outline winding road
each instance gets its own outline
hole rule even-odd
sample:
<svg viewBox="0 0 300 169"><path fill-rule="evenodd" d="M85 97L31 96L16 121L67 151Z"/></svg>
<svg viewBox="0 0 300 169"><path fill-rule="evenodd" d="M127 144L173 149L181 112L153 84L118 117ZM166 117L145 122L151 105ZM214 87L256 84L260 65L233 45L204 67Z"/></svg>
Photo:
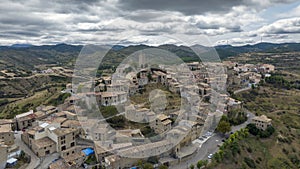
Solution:
<svg viewBox="0 0 300 169"><path fill-rule="evenodd" d="M208 159L208 155L216 153L218 150L219 149L218 144L222 144L222 139L224 139L224 136L220 134L216 133L210 137L206 142L202 144L202 146L198 148L197 152L196 152L190 157L186 159L184 159L179 163L169 167L172 169L181 169L190 168L188 167L192 164L196 165L199 160L204 160ZM231 132L234 132L246 127L251 121L252 119L255 115L249 111L245 109L248 118L247 121L242 124L236 126L232 126L232 128Z"/></svg>

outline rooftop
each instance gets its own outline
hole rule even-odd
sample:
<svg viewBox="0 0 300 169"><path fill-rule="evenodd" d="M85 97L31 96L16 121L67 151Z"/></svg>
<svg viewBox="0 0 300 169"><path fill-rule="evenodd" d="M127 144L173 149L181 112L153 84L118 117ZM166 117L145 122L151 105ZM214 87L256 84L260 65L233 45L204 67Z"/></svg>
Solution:
<svg viewBox="0 0 300 169"><path fill-rule="evenodd" d="M151 150L162 147L167 146L171 144L173 144L166 140L162 140L164 141L160 141L146 144L135 146L130 147L125 149L120 150L119 153L122 155L128 155L141 152L147 152L147 150Z"/></svg>
<svg viewBox="0 0 300 169"><path fill-rule="evenodd" d="M264 115L260 115L262 116L257 116L252 119L255 120L265 122L270 122L273 120L271 119L270 119L266 116Z"/></svg>
<svg viewBox="0 0 300 169"><path fill-rule="evenodd" d="M28 130L27 129L27 133L30 135L35 135L35 134L37 130L38 129L33 128ZM38 127L39 128L41 129L41 127ZM37 128L37 127L36 127L36 128Z"/></svg>
<svg viewBox="0 0 300 169"><path fill-rule="evenodd" d="M83 158L84 156L85 155L81 152L77 152L73 154L71 154L69 155L64 157L64 160L68 163L74 161L75 161L80 158Z"/></svg>
<svg viewBox="0 0 300 169"><path fill-rule="evenodd" d="M31 144L35 144L38 148L48 147L48 146L56 144L55 142L48 137L45 137L37 140L33 140L33 143Z"/></svg>
<svg viewBox="0 0 300 169"><path fill-rule="evenodd" d="M58 128L52 131L58 136L63 136L68 134L71 133L75 132L77 129L69 128Z"/></svg>
<svg viewBox="0 0 300 169"><path fill-rule="evenodd" d="M41 118L46 115L45 112L41 111L38 111L34 113L37 118Z"/></svg>
<svg viewBox="0 0 300 169"><path fill-rule="evenodd" d="M17 119L26 117L32 115L33 115L33 110L31 110L28 112L17 115L16 116Z"/></svg>
<svg viewBox="0 0 300 169"><path fill-rule="evenodd" d="M71 128L74 127L72 128L77 127L81 127L81 125L79 121L77 120L67 120L63 122L61 126L62 127L67 127L65 128L69 127Z"/></svg>
<svg viewBox="0 0 300 169"><path fill-rule="evenodd" d="M163 125L167 125L171 123L172 123L172 121L168 119L163 121L162 122Z"/></svg>
<svg viewBox="0 0 300 169"><path fill-rule="evenodd" d="M11 119L0 119L0 125L7 124L11 124L15 122L15 120Z"/></svg>
<svg viewBox="0 0 300 169"><path fill-rule="evenodd" d="M104 97L112 97L124 94L126 94L126 92L101 92L101 96Z"/></svg>
<svg viewBox="0 0 300 169"><path fill-rule="evenodd" d="M0 133L8 132L12 132L11 125L9 124L3 124L1 125L0 126Z"/></svg>
<svg viewBox="0 0 300 169"><path fill-rule="evenodd" d="M153 71L153 72L155 75L164 76L167 74L161 71Z"/></svg>
<svg viewBox="0 0 300 169"><path fill-rule="evenodd" d="M157 119L161 120L162 121L168 119L168 118L169 117L164 114L159 114L158 116L157 114Z"/></svg>
<svg viewBox="0 0 300 169"><path fill-rule="evenodd" d="M51 169L66 169L67 167L65 163L61 158L60 160L58 160L52 163L51 164L49 167Z"/></svg>
<svg viewBox="0 0 300 169"><path fill-rule="evenodd" d="M46 112L51 110L55 110L57 108L54 106L46 106L42 108L43 109L41 110Z"/></svg>
<svg viewBox="0 0 300 169"><path fill-rule="evenodd" d="M95 153L99 154L106 153L108 150L101 146L99 141L95 141L94 144Z"/></svg>
<svg viewBox="0 0 300 169"><path fill-rule="evenodd" d="M58 118L54 118L52 122L61 124L66 121L67 121L67 118L61 117L56 117Z"/></svg>

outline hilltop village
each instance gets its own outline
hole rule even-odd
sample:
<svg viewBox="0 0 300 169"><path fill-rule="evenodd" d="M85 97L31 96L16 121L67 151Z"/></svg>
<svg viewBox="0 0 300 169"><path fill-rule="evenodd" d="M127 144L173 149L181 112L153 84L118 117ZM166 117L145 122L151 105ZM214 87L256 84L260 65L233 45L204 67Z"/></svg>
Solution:
<svg viewBox="0 0 300 169"><path fill-rule="evenodd" d="M92 167L96 166L115 169L120 168L128 168L136 166L141 161L152 161L154 167L175 165L182 161L190 158L199 151L199 147L212 135L220 118L229 111L242 108L244 103L230 97L225 88L229 83L237 88L236 93L240 90L248 90L257 85L264 78L270 76L275 69L274 65L264 64L255 65L229 62L204 64L197 62L194 62L175 66L161 65L152 68L141 64L138 72L128 71L131 65L121 65L112 76L103 76L94 80L94 89L89 91L80 90L81 85L67 84L64 93L70 93L71 96L64 100L63 104L56 106L42 105L33 110L16 115L13 119L0 119L0 128L1 150L6 153L0 160L1 168L17 165L18 161L14 156L18 155L21 151L31 158L29 165L36 167L40 165L48 165L50 169L64 169ZM271 124L271 120L264 116L256 116L252 121L257 127L263 130ZM48 161L44 158L50 157ZM149 97L139 97L144 95ZM150 91L153 87L157 88Z"/></svg>

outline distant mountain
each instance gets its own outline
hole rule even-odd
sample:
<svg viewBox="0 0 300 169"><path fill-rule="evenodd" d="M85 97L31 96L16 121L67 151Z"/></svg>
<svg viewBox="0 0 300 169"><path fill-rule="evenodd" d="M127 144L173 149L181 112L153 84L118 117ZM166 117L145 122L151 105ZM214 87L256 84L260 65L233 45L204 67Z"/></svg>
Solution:
<svg viewBox="0 0 300 169"><path fill-rule="evenodd" d="M116 51L120 50L124 48L125 48L125 46L119 45L115 45L111 47L113 48L112 49Z"/></svg>
<svg viewBox="0 0 300 169"><path fill-rule="evenodd" d="M50 45L34 46L31 48L34 50L52 50L58 52L64 52L62 53L69 52L80 52L80 50L81 50L83 46L81 45L70 45L62 43L63 44Z"/></svg>
<svg viewBox="0 0 300 169"><path fill-rule="evenodd" d="M195 54L194 50L197 49L197 51L209 57L210 52L216 51L221 59L236 56L242 53L257 52L279 53L284 52L300 52L300 43L284 43L280 44L266 43L259 43L252 45L236 46L226 45L216 46L213 48L199 45L187 46L179 46L171 44L166 44L155 47L144 45L135 45L125 46L117 45L111 46L111 50L107 54L104 60L105 67L109 67L111 65L116 65L129 55L137 51L150 48L156 48L166 50L175 54L180 57L184 61L188 62L195 61L199 61L199 57ZM48 64L65 65L72 66L75 62L75 60L83 47L82 45L74 45L64 44L35 46L28 44L15 44L11 46L0 46L0 70L8 67L26 70L33 70L38 65Z"/></svg>
<svg viewBox="0 0 300 169"><path fill-rule="evenodd" d="M219 46L215 46L215 48L219 54L221 58L224 58L237 55L242 53L257 52L275 53L290 52L300 52L300 43L284 43L280 44L266 43L260 43L252 45L237 46L225 45Z"/></svg>
<svg viewBox="0 0 300 169"><path fill-rule="evenodd" d="M44 45L40 46L24 45L20 45L4 46L0 47L0 71L7 68L12 69L20 69L26 71L30 71L35 69L35 66L47 64L66 65L71 65L72 63L78 55L81 50L82 46L69 45L65 44L59 44L55 45Z"/></svg>
<svg viewBox="0 0 300 169"><path fill-rule="evenodd" d="M26 48L34 46L30 44L14 44L9 47L16 48Z"/></svg>

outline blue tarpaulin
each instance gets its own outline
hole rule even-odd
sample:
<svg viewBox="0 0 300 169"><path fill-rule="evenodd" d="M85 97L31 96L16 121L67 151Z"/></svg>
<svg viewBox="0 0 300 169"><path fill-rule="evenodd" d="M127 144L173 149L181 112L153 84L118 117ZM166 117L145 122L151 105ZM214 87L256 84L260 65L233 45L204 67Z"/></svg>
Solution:
<svg viewBox="0 0 300 169"><path fill-rule="evenodd" d="M90 154L94 154L94 150L91 148L85 148L87 149L83 149L82 152L87 156L92 155Z"/></svg>

